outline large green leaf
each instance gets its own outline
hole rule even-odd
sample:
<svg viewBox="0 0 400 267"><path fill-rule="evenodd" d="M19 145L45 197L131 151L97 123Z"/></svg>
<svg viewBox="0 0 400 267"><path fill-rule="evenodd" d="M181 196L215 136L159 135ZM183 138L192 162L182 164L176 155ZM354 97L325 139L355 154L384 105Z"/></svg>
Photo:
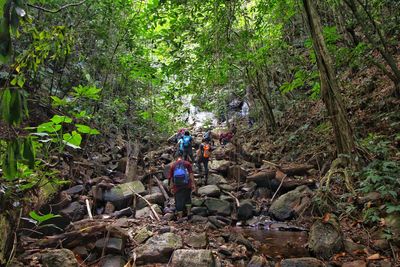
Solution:
<svg viewBox="0 0 400 267"><path fill-rule="evenodd" d="M52 122L54 122L54 124L69 123L73 122L71 118L66 116L54 115L51 119Z"/></svg>
<svg viewBox="0 0 400 267"><path fill-rule="evenodd" d="M36 211L31 211L29 214L32 219L36 220L39 224L44 222L50 219L58 217L62 217L60 215L56 215L51 213L43 215L40 215L35 212Z"/></svg>
<svg viewBox="0 0 400 267"><path fill-rule="evenodd" d="M99 134L101 133L97 130L89 127L90 126L79 124L75 124L75 127L76 125L78 131L81 133L83 133L93 135Z"/></svg>
<svg viewBox="0 0 400 267"><path fill-rule="evenodd" d="M41 132L54 133L58 131L61 130L62 126L58 124L53 124L55 123L51 121L42 124L37 127L37 130L40 134Z"/></svg>
<svg viewBox="0 0 400 267"><path fill-rule="evenodd" d="M67 145L71 144L74 146L70 146L74 148L79 148L80 145L82 140L82 136L78 133L75 131L70 132L72 133L65 133L63 136L63 142Z"/></svg>

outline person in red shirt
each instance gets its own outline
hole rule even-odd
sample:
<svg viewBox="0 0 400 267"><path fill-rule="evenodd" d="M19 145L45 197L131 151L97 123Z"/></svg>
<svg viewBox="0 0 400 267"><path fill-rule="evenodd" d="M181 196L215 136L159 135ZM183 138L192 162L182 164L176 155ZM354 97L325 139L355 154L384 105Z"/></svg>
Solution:
<svg viewBox="0 0 400 267"><path fill-rule="evenodd" d="M177 155L177 160L172 165L169 172L169 182L171 190L175 198L175 204L178 218L182 218L186 208L186 215L190 215L191 201L191 192L196 191L196 187L191 163L182 159L182 154L178 152Z"/></svg>

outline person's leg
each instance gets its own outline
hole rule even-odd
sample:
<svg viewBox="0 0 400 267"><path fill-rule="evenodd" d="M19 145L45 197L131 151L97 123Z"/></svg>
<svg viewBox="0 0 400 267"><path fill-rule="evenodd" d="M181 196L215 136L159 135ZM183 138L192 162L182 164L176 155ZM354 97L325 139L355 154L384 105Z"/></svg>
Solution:
<svg viewBox="0 0 400 267"><path fill-rule="evenodd" d="M193 154L193 150L192 147L189 147L189 149L188 154L190 159L193 164L195 161Z"/></svg>
<svg viewBox="0 0 400 267"><path fill-rule="evenodd" d="M192 205L191 196L191 189L187 188L183 190L184 194L184 199L185 209L184 213L186 216L190 216L191 214L191 203Z"/></svg>
<svg viewBox="0 0 400 267"><path fill-rule="evenodd" d="M184 149L183 152L183 159L187 161L188 159L188 149Z"/></svg>
<svg viewBox="0 0 400 267"><path fill-rule="evenodd" d="M205 183L207 186L208 176L209 170L208 168L209 158L204 158L203 162L204 166L205 174Z"/></svg>
<svg viewBox="0 0 400 267"><path fill-rule="evenodd" d="M175 204L177 216L178 220L179 219L183 217L183 213L185 209L185 204L186 198L185 189L179 189L175 194Z"/></svg>

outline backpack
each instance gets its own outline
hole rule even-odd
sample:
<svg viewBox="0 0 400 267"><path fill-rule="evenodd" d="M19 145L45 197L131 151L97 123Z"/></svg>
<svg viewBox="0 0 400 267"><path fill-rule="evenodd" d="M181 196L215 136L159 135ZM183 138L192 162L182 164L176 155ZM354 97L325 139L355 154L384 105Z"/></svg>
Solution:
<svg viewBox="0 0 400 267"><path fill-rule="evenodd" d="M184 135L183 138L183 145L185 148L189 147L189 146L191 142L191 136L189 135Z"/></svg>
<svg viewBox="0 0 400 267"><path fill-rule="evenodd" d="M204 133L203 138L206 139L210 139L211 131L208 131Z"/></svg>
<svg viewBox="0 0 400 267"><path fill-rule="evenodd" d="M180 162L176 164L173 174L173 181L175 185L179 186L188 185L189 183L189 174L187 168L184 166L183 161Z"/></svg>
<svg viewBox="0 0 400 267"><path fill-rule="evenodd" d="M179 150L182 151L184 150L183 144L183 140L181 139L177 142L179 142Z"/></svg>
<svg viewBox="0 0 400 267"><path fill-rule="evenodd" d="M203 157L205 158L209 158L211 154L211 148L209 144L205 144L203 147Z"/></svg>

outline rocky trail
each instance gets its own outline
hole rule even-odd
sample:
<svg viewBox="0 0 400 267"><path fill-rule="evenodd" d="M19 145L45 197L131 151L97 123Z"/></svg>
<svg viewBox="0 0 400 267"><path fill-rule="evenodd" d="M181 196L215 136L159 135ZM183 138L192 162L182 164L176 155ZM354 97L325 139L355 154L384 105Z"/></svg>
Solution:
<svg viewBox="0 0 400 267"><path fill-rule="evenodd" d="M173 216L173 197L169 191L167 176L173 157L174 145L170 143L143 154L139 165L133 156L130 163L123 155L122 146L116 141L108 157L98 154L93 162L78 162L80 172L75 175L83 178L76 179L76 185L60 192L51 203L43 206L41 210L43 214L49 213L61 215L56 217L37 222L23 217L20 223L23 230L14 266L96 266L107 267L126 266L283 266L391 266L385 257L363 244L358 244L342 231L337 218L333 215L312 219L312 198L318 189L319 172L314 165L302 164L278 164L261 160L238 144L235 140L224 146L216 145L210 165L210 176L207 184L203 184L202 176L197 167L194 168L198 191L192 198L192 216L177 220ZM127 183L125 174L132 170L132 166L136 167L139 179ZM200 143L202 132L195 132L196 143Z"/></svg>

